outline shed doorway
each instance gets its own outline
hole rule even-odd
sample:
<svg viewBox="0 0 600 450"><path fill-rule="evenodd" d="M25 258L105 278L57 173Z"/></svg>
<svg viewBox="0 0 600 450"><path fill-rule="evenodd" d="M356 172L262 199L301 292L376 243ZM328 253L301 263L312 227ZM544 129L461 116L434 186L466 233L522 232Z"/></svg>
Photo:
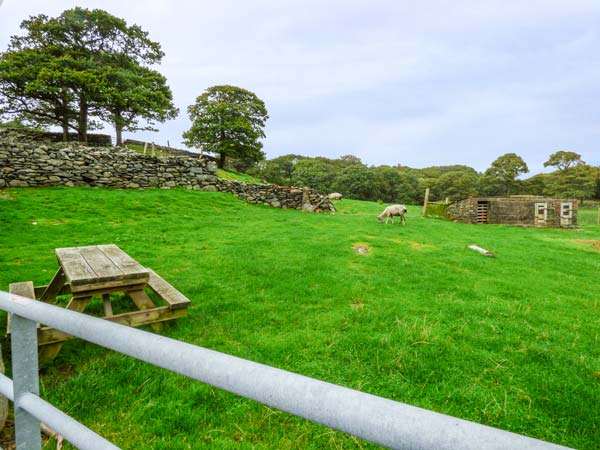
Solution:
<svg viewBox="0 0 600 450"><path fill-rule="evenodd" d="M547 221L547 203L535 203L534 220L535 225L538 226L545 226Z"/></svg>
<svg viewBox="0 0 600 450"><path fill-rule="evenodd" d="M489 202L485 201L478 201L477 206L477 223L479 224L483 224L488 223L489 215Z"/></svg>

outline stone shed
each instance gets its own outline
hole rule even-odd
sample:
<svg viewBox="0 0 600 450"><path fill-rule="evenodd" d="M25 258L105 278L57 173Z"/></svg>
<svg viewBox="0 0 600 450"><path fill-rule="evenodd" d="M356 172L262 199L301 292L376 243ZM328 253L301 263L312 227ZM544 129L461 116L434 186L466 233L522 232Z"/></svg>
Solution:
<svg viewBox="0 0 600 450"><path fill-rule="evenodd" d="M517 195L501 197L470 197L449 204L446 211L447 217L452 220L468 223L491 224L506 224L510 225L560 228L571 228L577 226L578 199L563 199L535 196L525 196Z"/></svg>

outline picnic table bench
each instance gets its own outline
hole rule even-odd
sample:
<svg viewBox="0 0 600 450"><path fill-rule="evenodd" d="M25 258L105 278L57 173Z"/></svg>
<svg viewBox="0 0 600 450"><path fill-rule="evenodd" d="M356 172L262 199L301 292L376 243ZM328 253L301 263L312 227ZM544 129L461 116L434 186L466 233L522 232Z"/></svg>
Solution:
<svg viewBox="0 0 600 450"><path fill-rule="evenodd" d="M29 281L9 284L9 293L53 303L59 295L71 295L66 308L83 313L94 296L101 296L103 301L103 319L135 327L149 324L157 332L162 326L162 322L185 316L191 301L151 269L144 267L114 244L93 246L62 248L55 249L59 268L48 285L36 287ZM38 340L40 361L52 360L58 353L65 341L73 337L54 328L38 325ZM113 315L112 293L126 293L138 310ZM148 289L167 304L163 306L157 306L148 293ZM7 333L10 333L10 319L7 328Z"/></svg>

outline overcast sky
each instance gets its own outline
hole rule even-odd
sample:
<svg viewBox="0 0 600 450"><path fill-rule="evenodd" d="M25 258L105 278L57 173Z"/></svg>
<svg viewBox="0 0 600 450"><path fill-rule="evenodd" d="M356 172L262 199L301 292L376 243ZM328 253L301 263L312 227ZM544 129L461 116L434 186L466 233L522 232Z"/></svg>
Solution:
<svg viewBox="0 0 600 450"><path fill-rule="evenodd" d="M264 148L268 158L290 153L334 158L351 153L368 165L399 164L417 167L463 163L483 172L500 155L513 151L523 157L533 173L542 171L549 154L561 149L578 152L590 164L600 165L600 0L398 0L340 1L232 0L206 1L110 0L96 1L0 0L0 52L5 50L11 35L19 33L20 21L39 12L53 17L74 6L102 9L148 31L152 40L160 42L166 55L158 70L166 76L181 116L160 126L160 133L137 133L135 138L181 147L181 134L191 126L185 109L208 87L221 84L236 85L255 92L264 101L269 112Z"/></svg>

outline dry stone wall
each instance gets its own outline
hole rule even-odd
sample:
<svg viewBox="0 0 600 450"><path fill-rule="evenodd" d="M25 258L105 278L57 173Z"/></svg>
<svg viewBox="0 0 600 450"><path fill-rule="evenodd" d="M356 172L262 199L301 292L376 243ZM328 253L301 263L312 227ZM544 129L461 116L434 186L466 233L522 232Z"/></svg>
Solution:
<svg viewBox="0 0 600 450"><path fill-rule="evenodd" d="M47 142L52 142L56 143L64 141L64 137L62 132L52 132L40 131L32 129L27 129L20 131L20 134L26 136L26 139L30 141ZM106 134L88 133L86 146L112 146L112 137ZM78 133L67 133L67 141L72 142L78 142L79 138Z"/></svg>
<svg viewBox="0 0 600 450"><path fill-rule="evenodd" d="M200 154L184 150L178 149L171 147L162 146L154 143L155 150L170 154L176 156L200 157ZM135 145L141 147L147 146L147 153L150 154L153 144L148 142L135 140L131 139L128 139L123 142L124 146ZM212 161L216 161L216 158L212 156L204 154L202 157L208 160Z"/></svg>
<svg viewBox="0 0 600 450"><path fill-rule="evenodd" d="M131 150L116 148L85 147L75 144L22 142L18 139L0 139L0 187L45 186L101 186L123 188L155 187L168 188L180 186L192 189L198 189L215 184L216 166L204 160L188 158L172 157L162 158L139 154Z"/></svg>
<svg viewBox="0 0 600 450"><path fill-rule="evenodd" d="M269 205L273 207L315 210L335 210L329 199L312 189L281 186L248 184L217 178L217 164L204 158L183 156L160 157L140 154L125 148L112 148L90 147L69 143L41 143L21 133L0 129L0 187L84 186L124 188L159 188L168 189L178 187L197 190L229 192L251 203Z"/></svg>

